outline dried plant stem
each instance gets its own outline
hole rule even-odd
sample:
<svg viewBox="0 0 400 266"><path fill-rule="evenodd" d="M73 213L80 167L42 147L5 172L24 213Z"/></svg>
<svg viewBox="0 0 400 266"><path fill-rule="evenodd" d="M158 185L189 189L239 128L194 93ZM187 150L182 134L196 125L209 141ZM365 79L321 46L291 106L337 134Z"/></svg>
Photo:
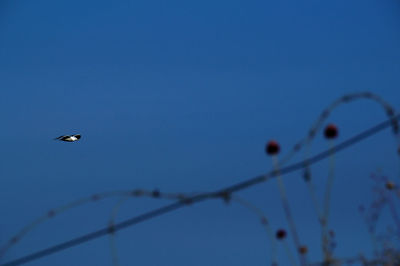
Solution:
<svg viewBox="0 0 400 266"><path fill-rule="evenodd" d="M271 266L275 266L278 265L277 260L277 242L274 236L274 234L269 224L269 221L262 211L262 210L257 207L253 204L243 198L236 195L232 195L232 199L255 214L260 218L260 221L266 231L271 244Z"/></svg>
<svg viewBox="0 0 400 266"><path fill-rule="evenodd" d="M115 232L113 232L109 234L110 246L111 253L113 265L115 266L119 266L119 260L116 243L115 238ZM111 210L111 215L109 223L110 230L112 230L113 226L114 226L116 217L122 204L128 200L128 197L123 197L114 205L112 211Z"/></svg>
<svg viewBox="0 0 400 266"><path fill-rule="evenodd" d="M295 257L291 251L287 242L284 238L283 240L282 240L285 251L292 266L296 266L298 265L295 259Z"/></svg>
<svg viewBox="0 0 400 266"><path fill-rule="evenodd" d="M311 174L311 170L309 164L306 164L304 172L305 178L304 178L308 188L311 198L314 208L318 218L318 219L320 223L322 219L322 215L323 215L320 208L319 203L318 197L314 186L312 180ZM306 155L305 159L310 158L310 150L311 146L310 142L308 142L306 148Z"/></svg>
<svg viewBox="0 0 400 266"><path fill-rule="evenodd" d="M332 259L332 255L330 250L329 249L329 244L328 227L330 211L330 205L331 193L333 185L334 177L335 162L334 147L334 142L333 140L329 140L329 144L331 151L332 149L332 154L330 155L329 164L329 170L327 182L325 191L323 215L321 220L322 230L322 247L324 255L326 261L330 261Z"/></svg>
<svg viewBox="0 0 400 266"><path fill-rule="evenodd" d="M400 136L399 123L395 116L395 112L393 107L387 103L387 102L377 95L367 91L368 92L361 92L349 94L343 96L337 99L331 103L328 107L323 110L317 119L313 124L309 130L307 136L302 139L295 144L292 149L281 161L282 165L284 165L298 152L305 146L309 145L313 140L315 138L316 134L329 116L336 108L343 104L350 103L357 100L368 100L372 101L381 106L384 111L389 119L392 119L391 127L396 138L397 145L396 149L400 149ZM399 157L400 159L400 152L398 152Z"/></svg>
<svg viewBox="0 0 400 266"><path fill-rule="evenodd" d="M27 225L23 228L10 239L4 246L0 247L0 257L2 257L11 247L15 245L31 231L41 224L49 220L54 218L62 213L72 209L86 204L91 203L110 198L117 197L138 197L159 198L177 200L183 199L185 195L174 193L161 193L156 197L154 195L154 191L150 191L146 190L137 189L135 190L118 190L105 192L94 194L88 197L84 197L73 201L59 207L50 210L46 213Z"/></svg>
<svg viewBox="0 0 400 266"><path fill-rule="evenodd" d="M386 197L387 203L388 203L390 212L394 222L397 228L398 239L399 237L400 239L400 219L396 210L396 207L394 202L390 194Z"/></svg>
<svg viewBox="0 0 400 266"><path fill-rule="evenodd" d="M288 199L286 193L285 187L283 181L279 172L279 164L277 156L273 155L275 156L272 156L273 160L274 168L277 173L277 181L280 193L284 211L289 225L290 231L293 237L293 238L297 251L299 251L299 250L301 246L300 242L294 221L294 220L291 213ZM301 265L305 266L306 264L306 259L305 255L298 252L300 261Z"/></svg>

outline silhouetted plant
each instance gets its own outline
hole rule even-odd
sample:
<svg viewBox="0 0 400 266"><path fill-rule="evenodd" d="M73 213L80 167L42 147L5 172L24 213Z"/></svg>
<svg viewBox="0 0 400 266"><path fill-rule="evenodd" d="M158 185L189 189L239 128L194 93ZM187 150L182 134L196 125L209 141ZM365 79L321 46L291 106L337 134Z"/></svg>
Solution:
<svg viewBox="0 0 400 266"><path fill-rule="evenodd" d="M120 264L115 243L115 234L122 227L115 221L121 205L129 199L140 197L149 197L155 199L169 199L177 202L164 208L168 210L196 203L206 199L221 199L228 204L235 203L240 204L258 217L267 234L268 239L271 243L270 258L270 265L278 266L276 251L282 245L289 260L292 265L319 265L323 266L334 265L352 265L357 263L364 265L400 265L400 218L396 206L400 199L400 192L399 179L385 177L380 171L370 176L374 183L373 190L374 197L369 205L359 207L360 212L364 219L375 250L370 259L360 254L350 258L341 258L333 254L336 246L335 233L329 226L331 192L334 180L335 154L338 148L351 145L351 141L343 142L339 145L334 144L339 135L338 125L331 123L325 126L322 135L327 139L329 147L327 151L329 162L328 176L322 202L317 196L313 183L311 164L326 157L326 152L310 158L310 149L312 142L319 132L334 109L342 104L361 99L371 100L379 104L384 110L389 119L396 143L396 149L400 158L400 141L398 120L400 115L395 113L394 109L379 97L368 92L345 95L335 101L323 111L308 132L307 136L295 144L288 154L281 159L278 158L281 149L279 144L275 139L266 143L265 152L272 158L274 169L269 173L215 192L187 194L183 193L165 193L157 189L153 190L144 190L140 189L115 191L95 194L91 196L77 200L63 206L49 210L45 214L26 226L9 240L0 250L0 258L14 245L40 224L66 211L81 205L114 197L119 199L112 209L106 232L100 235L108 234L110 239L112 262L115 266ZM300 169L304 170L302 176L308 189L321 230L321 246L324 256L322 261L309 262L307 256L309 248L302 243L298 235L296 225L292 215L283 180L281 174ZM283 207L289 227L289 231L282 229L273 230L269 222L269 218L254 204L235 194L236 191L270 180L272 177L276 177ZM384 208L387 208L393 221L393 225L389 225L383 230L377 227L377 223ZM286 165L294 155L304 148L305 158L301 165L295 164L285 168ZM298 258L294 256L287 242L288 237L293 240ZM38 255L24 260L24 262L41 257ZM0 265L18 265L16 261ZM149 217L158 210L146 214ZM370 135L375 134L378 130L369 132ZM363 138L366 133L360 134L359 139Z"/></svg>

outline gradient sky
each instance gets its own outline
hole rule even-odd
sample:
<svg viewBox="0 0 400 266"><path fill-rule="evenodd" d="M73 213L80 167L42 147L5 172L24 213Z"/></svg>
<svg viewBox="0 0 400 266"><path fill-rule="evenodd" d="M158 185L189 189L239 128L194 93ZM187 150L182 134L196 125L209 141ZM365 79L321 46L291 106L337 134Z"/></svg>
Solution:
<svg viewBox="0 0 400 266"><path fill-rule="evenodd" d="M213 190L271 170L272 162L264 153L264 143L270 139L279 140L284 154L303 136L322 110L338 97L351 92L368 91L378 94L398 109L400 105L400 4L397 0L277 1L178 1L102 1L19 1L1 0L0 5L0 93L1 142L0 163L0 243L4 243L24 226L50 209L91 194L118 189L159 189L166 192L192 192ZM268 239L256 216L237 204L210 201L180 210L119 232L116 238L121 265L159 266L268 265L270 259ZM363 252L370 255L372 245L366 227L357 211L357 205L370 203L372 196L369 175L380 168L391 179L400 173L391 132L387 130L336 156L336 178L333 190L332 227L336 232L338 245L336 254L345 257ZM107 225L115 198L72 210L39 226L5 255L4 262ZM308 245L313 262L321 258L319 227L308 192L299 172L284 177L301 240ZM28 264L33 266L112 265L108 237L104 237ZM385 115L378 106L366 100L340 107L329 120L340 127L340 139L344 139L384 119ZM274 229L288 228L274 180L239 193L264 211ZM131 199L121 207L118 221L168 203L162 200ZM325 161L315 167L314 174L319 195L324 187L329 163ZM82 139L75 143L55 142L53 137L81 132ZM329 147L320 135L311 152L315 153ZM283 247L279 246L279 256L284 266L288 263ZM390 217L383 216L382 225L391 223Z"/></svg>

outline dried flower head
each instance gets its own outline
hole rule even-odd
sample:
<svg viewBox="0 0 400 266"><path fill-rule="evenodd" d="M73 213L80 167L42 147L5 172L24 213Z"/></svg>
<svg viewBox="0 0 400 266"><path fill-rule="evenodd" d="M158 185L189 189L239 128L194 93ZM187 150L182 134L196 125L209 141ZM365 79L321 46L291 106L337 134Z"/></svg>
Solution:
<svg viewBox="0 0 400 266"><path fill-rule="evenodd" d="M280 240L285 238L287 234L285 230L284 229L280 229L278 230L277 230L276 234L276 238Z"/></svg>
<svg viewBox="0 0 400 266"><path fill-rule="evenodd" d="M308 250L307 246L300 246L299 249L299 253L301 254L305 254L309 251Z"/></svg>
<svg viewBox="0 0 400 266"><path fill-rule="evenodd" d="M337 137L338 135L338 131L337 127L333 124L329 124L326 128L325 127L324 134L327 139L333 139Z"/></svg>
<svg viewBox="0 0 400 266"><path fill-rule="evenodd" d="M269 155L274 155L278 154L280 150L280 146L279 145L276 141L272 140L268 142L265 148L266 153Z"/></svg>
<svg viewBox="0 0 400 266"><path fill-rule="evenodd" d="M388 190L391 190L395 188L395 184L393 182L389 181L385 184L385 185Z"/></svg>

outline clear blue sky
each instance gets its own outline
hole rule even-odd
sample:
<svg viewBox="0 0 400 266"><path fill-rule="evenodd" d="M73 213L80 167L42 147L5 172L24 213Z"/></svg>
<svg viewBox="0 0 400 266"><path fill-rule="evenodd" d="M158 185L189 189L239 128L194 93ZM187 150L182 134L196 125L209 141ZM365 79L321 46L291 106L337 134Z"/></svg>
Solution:
<svg viewBox="0 0 400 266"><path fill-rule="evenodd" d="M81 197L108 190L144 188L172 192L188 192L213 190L268 171L272 165L264 153L264 143L270 139L278 139L284 153L303 136L322 109L342 94L368 90L378 94L396 107L400 107L400 4L397 0L275 1L161 1L157 0L139 1L19 1L1 0L0 5L0 152L0 243L4 243L25 225L50 209ZM121 265L159 266L268 265L270 256L267 238L256 217L236 204L226 206L220 202L205 202L122 231L116 236ZM337 255L344 256L372 251L367 230L356 210L359 204L369 202L371 198L370 174L380 167L391 179L399 173L390 131L388 130L336 156L336 178L334 186L331 224L337 234ZM115 200L111 200L73 210L41 225L7 253L5 260L9 260L106 225ZM309 246L311 259L321 259L319 227L304 183L297 172L284 178L302 241ZM34 262L28 265L111 265L109 238L105 237ZM385 115L379 107L369 102L358 102L341 107L328 121L339 125L341 140L384 119ZM287 228L275 181L239 193L266 212L274 229ZM121 207L118 221L167 203L155 200L131 200ZM321 162L314 170L317 187L321 193L327 174L328 162ZM52 141L55 136L80 132L84 137L74 144ZM320 136L312 151L317 152L328 147ZM279 246L279 256L287 266L283 248ZM390 217L382 222L390 225Z"/></svg>

